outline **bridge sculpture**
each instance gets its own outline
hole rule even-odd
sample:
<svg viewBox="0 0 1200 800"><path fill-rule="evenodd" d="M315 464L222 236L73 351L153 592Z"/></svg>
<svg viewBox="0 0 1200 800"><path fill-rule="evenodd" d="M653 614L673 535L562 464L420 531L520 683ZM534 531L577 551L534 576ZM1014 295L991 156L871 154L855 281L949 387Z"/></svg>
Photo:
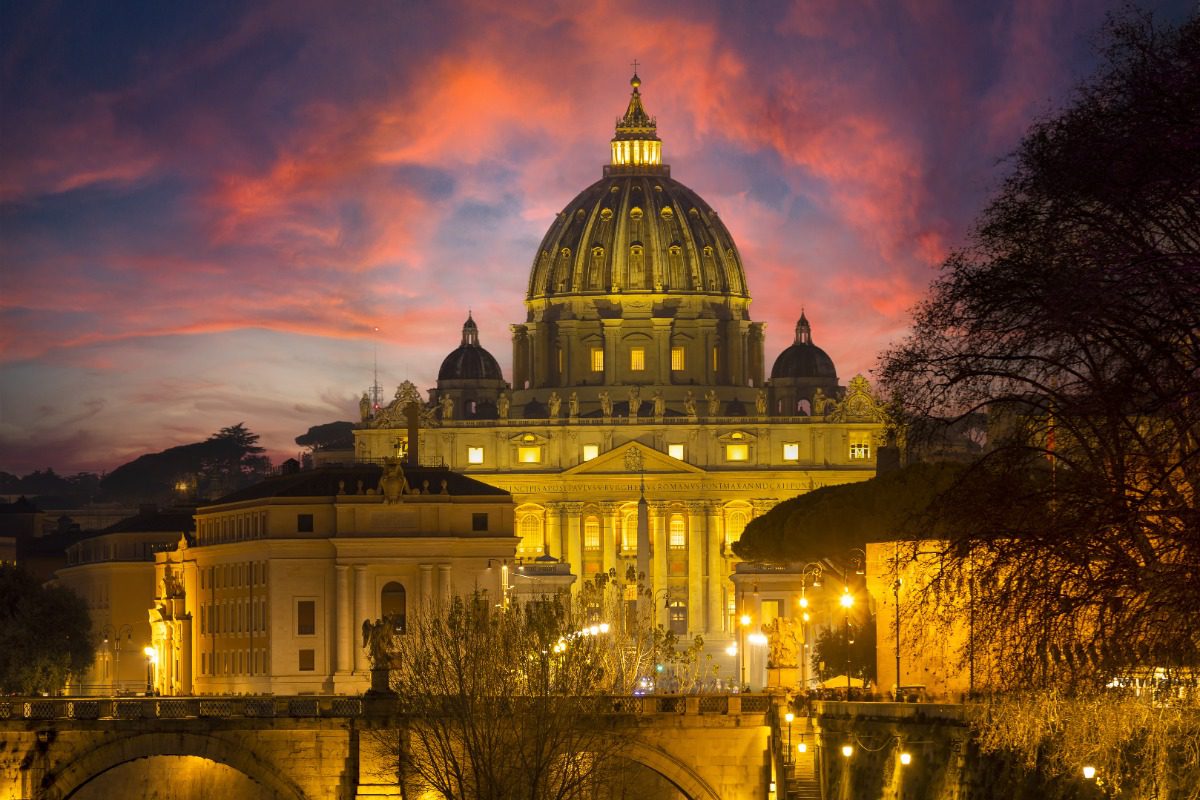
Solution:
<svg viewBox="0 0 1200 800"><path fill-rule="evenodd" d="M197 756L237 770L280 799L299 800L399 797L399 786L387 779L370 744L370 733L395 724L388 699L369 696L309 696L113 698L7 698L0 702L0 800L58 800L70 797L99 776L125 763L158 756ZM604 707L636 729L621 754L659 773L690 800L746 800L764 798L781 765L778 715L768 694L607 697Z"/></svg>

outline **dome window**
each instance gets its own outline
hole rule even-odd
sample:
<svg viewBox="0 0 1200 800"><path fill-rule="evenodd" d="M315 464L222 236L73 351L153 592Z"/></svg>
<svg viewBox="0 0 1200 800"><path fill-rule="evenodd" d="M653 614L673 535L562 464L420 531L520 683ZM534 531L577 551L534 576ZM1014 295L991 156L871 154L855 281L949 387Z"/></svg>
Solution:
<svg viewBox="0 0 1200 800"><path fill-rule="evenodd" d="M611 220L613 215L612 210L608 208L603 208L600 214L601 220L606 222Z"/></svg>
<svg viewBox="0 0 1200 800"><path fill-rule="evenodd" d="M664 206L661 210L660 214L661 218L665 220L669 220L673 219L674 213L672 209L668 206Z"/></svg>
<svg viewBox="0 0 1200 800"><path fill-rule="evenodd" d="M635 221L640 221L643 216L643 212L640 207L634 206L636 207L631 208L629 214L631 219Z"/></svg>

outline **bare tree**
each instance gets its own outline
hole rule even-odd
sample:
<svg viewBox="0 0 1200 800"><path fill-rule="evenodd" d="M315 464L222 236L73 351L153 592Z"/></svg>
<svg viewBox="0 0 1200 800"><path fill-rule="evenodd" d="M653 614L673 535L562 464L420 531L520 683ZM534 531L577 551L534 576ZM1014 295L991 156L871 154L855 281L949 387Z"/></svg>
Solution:
<svg viewBox="0 0 1200 800"><path fill-rule="evenodd" d="M577 617L567 603L553 597L508 608L499 607L483 592L425 608L408 618L405 633L394 636L390 685L395 693L399 725L378 737L377 744L386 750L407 797L418 797L431 790L447 800L565 800L595 796L602 790L619 797L619 756L634 730L613 731L620 723L605 695L612 685L606 654L612 643Z"/></svg>
<svg viewBox="0 0 1200 800"><path fill-rule="evenodd" d="M915 315L911 336L884 356L882 379L908 420L959 420L984 411L989 419L988 451L927 509L929 525L952 534L934 587L945 596L955 592L971 596L972 647L978 652L1004 652L997 679L1009 685L1097 686L1150 669L1163 669L1176 680L1194 681L1200 662L1200 528L1196 494L1200 484L1200 100L1200 18L1166 30L1143 16L1129 15L1110 21L1105 65L1063 113L1034 125L1014 156L1012 173L981 219L970 246L951 256Z"/></svg>

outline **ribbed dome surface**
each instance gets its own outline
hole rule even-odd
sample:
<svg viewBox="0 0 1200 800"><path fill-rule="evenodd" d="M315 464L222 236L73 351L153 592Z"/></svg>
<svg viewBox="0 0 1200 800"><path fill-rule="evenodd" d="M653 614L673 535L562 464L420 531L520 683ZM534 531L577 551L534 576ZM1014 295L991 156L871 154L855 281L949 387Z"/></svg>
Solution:
<svg viewBox="0 0 1200 800"><path fill-rule="evenodd" d="M559 214L541 243L532 266L528 300L584 294L647 293L691 293L748 296L743 268L732 237L711 207L689 188L670 178L665 169L659 171L615 170L583 191Z"/></svg>
<svg viewBox="0 0 1200 800"><path fill-rule="evenodd" d="M818 378L836 380L836 368L830 357L820 348L810 343L798 343L790 346L779 355L774 363L771 373L771 379L786 378Z"/></svg>

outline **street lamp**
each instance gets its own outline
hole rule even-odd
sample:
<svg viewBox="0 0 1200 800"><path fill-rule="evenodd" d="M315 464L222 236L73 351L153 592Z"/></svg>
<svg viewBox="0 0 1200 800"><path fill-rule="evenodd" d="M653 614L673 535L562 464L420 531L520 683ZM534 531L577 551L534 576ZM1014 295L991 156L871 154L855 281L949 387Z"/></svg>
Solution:
<svg viewBox="0 0 1200 800"><path fill-rule="evenodd" d="M110 690L115 694L119 689L119 659L122 648L122 637L128 645L131 641L132 629L130 624L124 624L117 626L106 624L100 629L104 644L113 656L113 669L110 682Z"/></svg>
<svg viewBox="0 0 1200 800"><path fill-rule="evenodd" d="M151 646L146 646L143 651L146 657L147 671L146 696L148 697L154 694L154 670L158 660L157 651Z"/></svg>
<svg viewBox="0 0 1200 800"><path fill-rule="evenodd" d="M900 607L899 598L902 581L898 575L893 584L895 608L895 638L896 682L896 702L901 702L901 636Z"/></svg>
<svg viewBox="0 0 1200 800"><path fill-rule="evenodd" d="M790 711L785 714L785 720L788 727L787 751L788 756L787 761L789 764L792 760L792 724L794 720L794 714Z"/></svg>
<svg viewBox="0 0 1200 800"><path fill-rule="evenodd" d="M801 612L802 625L801 666L801 684L807 692L810 689L807 675L809 660L809 627L810 615L808 610L809 602L806 592L809 577L812 577L812 585L815 589L820 587L823 568L819 562L808 562L800 570L801 586L801 595L798 601Z"/></svg>
<svg viewBox="0 0 1200 800"><path fill-rule="evenodd" d="M738 644L739 664L739 691L746 686L746 672L745 641L746 629L752 622L750 615L743 613L739 619L739 640Z"/></svg>
<svg viewBox="0 0 1200 800"><path fill-rule="evenodd" d="M851 691L851 679L850 675L851 659L850 643L851 645L849 613L854 604L854 599L847 584L840 598L840 604L845 610L845 637L846 655L847 701L850 701Z"/></svg>

